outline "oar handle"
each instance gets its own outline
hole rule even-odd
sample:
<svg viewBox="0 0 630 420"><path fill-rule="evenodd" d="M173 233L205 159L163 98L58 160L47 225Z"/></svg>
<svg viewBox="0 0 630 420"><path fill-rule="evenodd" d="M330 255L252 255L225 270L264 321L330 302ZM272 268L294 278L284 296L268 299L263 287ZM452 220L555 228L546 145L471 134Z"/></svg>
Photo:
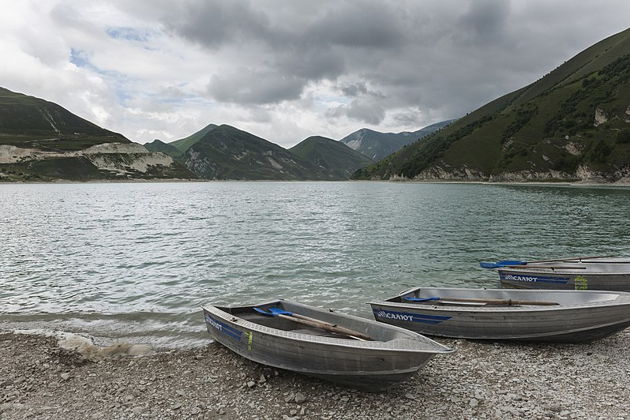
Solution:
<svg viewBox="0 0 630 420"><path fill-rule="evenodd" d="M300 320L312 323L312 325L329 331L338 333L361 339L368 341L373 341L373 339L369 336L360 332L333 324L313 318L299 314L293 313L292 318L300 319Z"/></svg>
<svg viewBox="0 0 630 420"><path fill-rule="evenodd" d="M472 303L486 303L504 305L524 305L545 306L549 306L560 305L556 302L546 301L530 301L507 299L495 299L489 298L485 299L469 298L443 297L437 297L432 300L453 302ZM429 302L431 301L420 301L417 303Z"/></svg>
<svg viewBox="0 0 630 420"><path fill-rule="evenodd" d="M530 261L527 263L537 263L552 262L575 261L579 261L587 259L594 259L607 258L611 258L615 256L585 256L583 257L575 257L556 259L540 260Z"/></svg>
<svg viewBox="0 0 630 420"><path fill-rule="evenodd" d="M527 264L529 265L506 265L502 267L507 268L517 268L526 270L535 269L541 269L539 268L546 269L558 270L567 269L585 269L588 267L584 266L565 266L543 265L531 265Z"/></svg>
<svg viewBox="0 0 630 420"><path fill-rule="evenodd" d="M364 341L373 341L372 337L354 330L343 327L313 318L287 311L280 308L269 308L265 310L261 308L254 307L253 309L257 312L267 316L275 316L313 327L322 329L339 334L345 335L357 340Z"/></svg>

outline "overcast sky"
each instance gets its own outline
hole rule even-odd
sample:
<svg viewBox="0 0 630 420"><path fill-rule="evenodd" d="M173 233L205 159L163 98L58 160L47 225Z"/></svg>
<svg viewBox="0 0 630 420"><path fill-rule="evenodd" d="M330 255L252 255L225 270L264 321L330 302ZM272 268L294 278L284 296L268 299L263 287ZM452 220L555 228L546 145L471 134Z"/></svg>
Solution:
<svg viewBox="0 0 630 420"><path fill-rule="evenodd" d="M210 123L231 124L286 147L314 134L338 139L364 126L382 131L416 130L432 123L460 116L499 96L534 81L591 44L627 28L630 23L629 0L394 0L390 1L298 0L177 0L127 0L113 1L55 0L48 1L0 0L0 83L2 87L50 100L93 122L142 143L158 138L168 141L186 136Z"/></svg>

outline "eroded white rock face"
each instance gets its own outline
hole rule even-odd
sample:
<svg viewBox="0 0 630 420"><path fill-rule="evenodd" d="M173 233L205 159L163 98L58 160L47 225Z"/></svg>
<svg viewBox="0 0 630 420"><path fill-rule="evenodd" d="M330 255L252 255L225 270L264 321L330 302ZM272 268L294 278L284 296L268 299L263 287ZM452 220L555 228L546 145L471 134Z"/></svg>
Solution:
<svg viewBox="0 0 630 420"><path fill-rule="evenodd" d="M625 185L630 184L630 166L618 169L611 173L597 171L583 164L573 173L554 170L539 171L533 170L527 170L511 172L505 172L498 175L486 176L480 172L466 168L447 168L436 166L423 171L418 175L412 179L398 175L394 175L390 177L390 181L471 181L494 182L541 182L561 180L568 180L579 183L612 183Z"/></svg>
<svg viewBox="0 0 630 420"><path fill-rule="evenodd" d="M594 126L596 127L608 121L608 118L605 112L602 108L598 107L596 107L595 111L594 122Z"/></svg>
<svg viewBox="0 0 630 420"><path fill-rule="evenodd" d="M574 143L569 143L564 147L566 151L572 155L576 156L581 154L581 152L577 145Z"/></svg>
<svg viewBox="0 0 630 420"><path fill-rule="evenodd" d="M284 167L275 160L271 157L267 157L267 158L269 162L274 168L280 170Z"/></svg>
<svg viewBox="0 0 630 420"><path fill-rule="evenodd" d="M83 155L94 154L102 154L125 153L134 153L145 154L150 153L144 146L137 143L104 143L92 146L79 152Z"/></svg>
<svg viewBox="0 0 630 420"><path fill-rule="evenodd" d="M11 145L0 145L0 163L15 163L26 160L39 160L51 157L60 157L65 155L63 154L52 152L47 152L36 149L28 148L21 148Z"/></svg>
<svg viewBox="0 0 630 420"><path fill-rule="evenodd" d="M135 171L143 173L146 173L151 166L163 166L167 167L173 164L173 160L170 156L157 152L152 153L148 151L144 153L126 153L116 154L112 156L107 156L113 153L95 154L89 154L85 156L99 169L122 173Z"/></svg>
<svg viewBox="0 0 630 420"><path fill-rule="evenodd" d="M148 151L144 146L136 143L103 143L83 150L70 152L50 152L29 148L21 148L10 145L0 145L0 163L16 163L31 160L42 160L51 158L84 156L90 160L98 169L111 171L123 174L134 172L146 173L151 166L159 166L170 167L175 161L164 153Z"/></svg>

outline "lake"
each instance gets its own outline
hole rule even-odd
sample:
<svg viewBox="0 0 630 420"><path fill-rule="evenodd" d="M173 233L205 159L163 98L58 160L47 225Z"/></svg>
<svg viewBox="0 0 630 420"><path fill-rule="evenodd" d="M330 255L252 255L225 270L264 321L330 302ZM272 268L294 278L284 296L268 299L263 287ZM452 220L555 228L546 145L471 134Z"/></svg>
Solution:
<svg viewBox="0 0 630 420"><path fill-rule="evenodd" d="M374 182L201 182L179 183L0 184L0 328L39 328L88 333L105 345L117 340L150 343L159 347L191 346L209 342L199 307L205 303L249 303L281 297L370 317L367 301L391 296L412 286L498 287L497 274L478 268L479 260L604 255L630 255L630 189L626 187L587 187L519 185L442 184Z"/></svg>

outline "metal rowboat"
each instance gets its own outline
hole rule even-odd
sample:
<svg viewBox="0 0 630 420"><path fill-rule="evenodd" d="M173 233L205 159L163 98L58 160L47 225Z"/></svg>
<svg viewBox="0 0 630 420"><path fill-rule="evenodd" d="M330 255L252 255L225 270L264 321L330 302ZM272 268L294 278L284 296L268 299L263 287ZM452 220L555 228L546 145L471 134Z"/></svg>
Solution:
<svg viewBox="0 0 630 420"><path fill-rule="evenodd" d="M594 259L583 259L575 261L556 262L552 264L548 262L532 263L497 268L502 287L535 289L588 290L630 291L630 258L613 258L605 261Z"/></svg>
<svg viewBox="0 0 630 420"><path fill-rule="evenodd" d="M423 334L445 337L488 340L509 340L559 342L587 342L613 334L630 326L630 293L601 291L568 291L444 288L414 288L388 300L370 303L376 320L408 329Z"/></svg>
<svg viewBox="0 0 630 420"><path fill-rule="evenodd" d="M436 354L449 354L452 350L430 339L416 333L370 320L338 313L284 300L279 300L258 305L228 307L208 305L203 308L208 332L218 342L243 357L262 364L372 391L380 391L411 376L421 368ZM332 331L294 321L294 316L333 326ZM282 313L291 313L293 316L266 316L276 310ZM350 330L353 334L343 332Z"/></svg>

